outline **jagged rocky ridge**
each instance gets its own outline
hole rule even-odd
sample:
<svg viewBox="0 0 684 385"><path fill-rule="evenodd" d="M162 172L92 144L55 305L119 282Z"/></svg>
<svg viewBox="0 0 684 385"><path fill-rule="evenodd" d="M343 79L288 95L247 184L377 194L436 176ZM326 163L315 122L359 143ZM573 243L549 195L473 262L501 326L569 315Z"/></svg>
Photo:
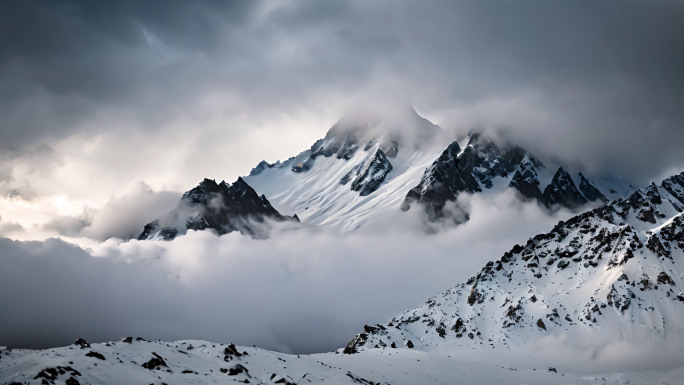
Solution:
<svg viewBox="0 0 684 385"><path fill-rule="evenodd" d="M448 345L510 347L541 339L549 333L595 336L618 334L624 338L644 337L648 343L662 344L668 342L680 345L684 329L680 321L684 316L684 193L684 173L666 179L659 185L653 184L627 197L559 223L548 233L535 236L524 245L516 245L498 260L489 262L477 275L383 325L366 326L345 348L346 354L379 347L405 347L426 350Z"/></svg>
<svg viewBox="0 0 684 385"><path fill-rule="evenodd" d="M515 189L523 199L536 201L550 209L561 207L572 209L579 209L589 202L600 203L607 203L606 193L615 198L621 195L616 189L607 188L604 195L594 183L578 172L579 183L575 182L571 176L562 166L557 169L548 183L544 186L540 180L540 173L549 173L544 164L537 157L514 145L498 145L490 139L478 133L471 133L462 148L457 140L450 144L433 164L427 168L419 184L408 192L401 207L405 212L417 203L421 204L432 221L448 218L459 224L468 219L467 212L456 215L444 208L448 202L455 202L459 194L464 193L472 194L495 188L507 187ZM632 186L625 182L620 182L619 191Z"/></svg>
<svg viewBox="0 0 684 385"><path fill-rule="evenodd" d="M240 177L231 185L223 181L217 184L214 180L204 179L199 185L183 194L176 208L164 217L156 219L147 224L138 238L139 240L152 239L170 240L190 230L200 230L211 229L220 235L236 231L254 237L264 237L268 228L266 220L277 221L298 221L297 215L290 217L282 215L275 209L271 205L264 195L260 196Z"/></svg>

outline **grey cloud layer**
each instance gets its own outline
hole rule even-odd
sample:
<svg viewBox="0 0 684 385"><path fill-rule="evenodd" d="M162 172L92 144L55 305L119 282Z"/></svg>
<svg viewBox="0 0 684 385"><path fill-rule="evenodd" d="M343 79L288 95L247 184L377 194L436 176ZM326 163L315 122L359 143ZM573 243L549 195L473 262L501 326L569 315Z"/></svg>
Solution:
<svg viewBox="0 0 684 385"><path fill-rule="evenodd" d="M428 3L384 1L288 2L67 2L27 1L2 3L0 15L0 112L4 118L0 126L3 145L19 147L72 135L98 135L98 119L120 121L129 129L159 130L163 135L174 129L165 124L180 110L202 117L201 97L210 94L224 95L227 113L256 117L267 111L287 114L296 109L337 108L365 94L367 100L405 97L430 114L441 116L440 123L494 127L557 156L580 161L597 170L609 167L642 182L666 167L684 164L678 145L684 138L684 113L679 105L684 98L684 22L684 4L672 1L462 2L438 1ZM234 137L239 137L242 128L237 124L226 124Z"/></svg>

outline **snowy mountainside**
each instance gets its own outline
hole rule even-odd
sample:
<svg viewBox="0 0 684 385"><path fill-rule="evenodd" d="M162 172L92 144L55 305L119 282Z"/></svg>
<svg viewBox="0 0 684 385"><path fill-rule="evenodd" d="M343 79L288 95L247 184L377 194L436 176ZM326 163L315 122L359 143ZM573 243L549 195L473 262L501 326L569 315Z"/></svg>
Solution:
<svg viewBox="0 0 684 385"><path fill-rule="evenodd" d="M196 340L169 342L154 342L128 337L122 341L97 344L89 344L81 339L71 346L44 350L0 349L0 383L11 385L22 384L203 384L231 383L266 384L362 384L371 385L406 384L450 384L456 382L464 384L627 384L642 383L636 375L628 376L620 373L596 375L566 373L534 361L523 367L510 367L447 353L428 353L405 349L366 352L352 356L332 353L308 355L293 355L278 353L252 347L241 347Z"/></svg>
<svg viewBox="0 0 684 385"><path fill-rule="evenodd" d="M343 119L331 128L323 139L319 140L308 150L284 162L269 163L261 162L245 179L253 188L266 196L276 209L287 215L295 214L305 223L335 227L343 231L351 231L367 223L381 213L398 210L407 191L416 184L424 170L437 157L450 140L441 129L411 110L409 114L403 114L402 119L361 121L350 119Z"/></svg>
<svg viewBox="0 0 684 385"><path fill-rule="evenodd" d="M377 348L413 348L425 351L436 351L458 347L475 348L517 348L554 338L570 338L571 342L583 346L583 352L594 351L607 341L630 343L643 349L643 356L653 353L650 349L674 351L673 359L683 361L684 349L684 252L684 173L667 178L659 185L653 184L627 197L559 223L548 233L535 236L524 245L516 245L498 260L488 262L475 277L448 290L383 325L366 326L345 348L346 354Z"/></svg>
<svg viewBox="0 0 684 385"><path fill-rule="evenodd" d="M232 185L223 181L217 184L214 180L204 179L199 185L183 194L176 208L163 217L154 220L147 224L137 239L154 239L171 240L180 234L184 234L189 230L199 230L212 229L220 235L235 231L254 237L263 237L268 227L266 220L279 221L298 221L297 216L287 217L282 215L272 207L264 195L259 196L242 178L238 178Z"/></svg>

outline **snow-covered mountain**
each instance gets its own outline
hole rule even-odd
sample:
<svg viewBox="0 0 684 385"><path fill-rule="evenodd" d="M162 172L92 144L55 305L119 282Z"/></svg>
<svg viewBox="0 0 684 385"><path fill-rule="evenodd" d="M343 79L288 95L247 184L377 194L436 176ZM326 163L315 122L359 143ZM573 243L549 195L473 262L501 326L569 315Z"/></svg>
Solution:
<svg viewBox="0 0 684 385"><path fill-rule="evenodd" d="M238 178L232 185L223 181L217 184L214 180L204 179L199 185L183 194L176 207L163 217L156 219L145 225L143 232L138 236L139 240L154 239L170 240L180 234L184 234L189 230L200 230L211 229L220 235L235 231L254 237L262 237L266 235L269 227L268 221L299 221L296 216L291 217L283 216L273 208L264 195L259 196L242 178Z"/></svg>
<svg viewBox="0 0 684 385"><path fill-rule="evenodd" d="M558 207L580 210L589 204L595 206L631 193L634 189L627 181L614 177L586 176L570 167L550 162L541 162L541 158L515 145L505 144L501 145L481 134L472 133L460 139L451 137L441 129L411 110L399 119L370 121L343 119L331 128L324 138L314 143L311 148L284 162L269 163L262 161L244 180L256 190L265 195L277 210L288 215L296 214L305 223L334 227L344 231L356 230L384 213L410 209L417 206L426 210L430 220L437 220L447 217L459 223L469 218L465 208L445 206L456 201L460 193L476 194L487 190L500 191L512 188L519 192L522 199L532 199L552 210Z"/></svg>
<svg viewBox="0 0 684 385"><path fill-rule="evenodd" d="M289 215L297 214L303 223L333 227L343 231L351 231L368 223L383 213L397 211L406 194L420 179L424 171L439 155L450 140L443 130L417 114L411 109L391 118L383 117L342 119L331 128L323 139L317 141L307 150L283 162L270 163L262 162L244 179L259 193L263 193L280 212Z"/></svg>
<svg viewBox="0 0 684 385"><path fill-rule="evenodd" d="M627 197L559 223L548 233L535 236L524 245L516 245L499 259L487 263L476 276L430 299L416 309L410 310L383 325L366 326L345 348L346 354L377 348L395 348L406 347L427 351L450 349L504 348L513 349L553 339L566 340L566 344L576 344L595 354L610 342L623 344L622 348L638 346L645 358L655 351L674 351L674 360L684 355L684 252L684 173L666 179L659 185L653 184Z"/></svg>

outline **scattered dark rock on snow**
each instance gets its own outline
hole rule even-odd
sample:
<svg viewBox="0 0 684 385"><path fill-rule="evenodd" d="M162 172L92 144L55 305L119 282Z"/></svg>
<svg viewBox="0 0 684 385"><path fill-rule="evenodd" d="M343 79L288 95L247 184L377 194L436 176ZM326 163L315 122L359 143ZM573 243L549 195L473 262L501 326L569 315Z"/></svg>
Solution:
<svg viewBox="0 0 684 385"><path fill-rule="evenodd" d="M231 344L224 348L224 355L228 356L231 355L238 357L242 356L242 353L238 352L235 345L231 343Z"/></svg>
<svg viewBox="0 0 684 385"><path fill-rule="evenodd" d="M228 375L230 376L234 376L240 374L244 372L247 373L249 372L247 368L240 364L236 364L236 365L228 370Z"/></svg>
<svg viewBox="0 0 684 385"><path fill-rule="evenodd" d="M87 357L91 357L96 358L101 360L105 360L105 357L100 353L94 351L90 351L84 355Z"/></svg>
<svg viewBox="0 0 684 385"><path fill-rule="evenodd" d="M148 361L142 364L142 367L147 369L150 370L154 370L159 368L160 367L168 367L165 361L161 356L154 352L151 353L155 356Z"/></svg>
<svg viewBox="0 0 684 385"><path fill-rule="evenodd" d="M546 326L542 319L541 318L537 320L536 324L540 329L547 330L546 327Z"/></svg>
<svg viewBox="0 0 684 385"><path fill-rule="evenodd" d="M74 343L74 344L79 346L81 349L90 348L91 346L86 340L82 338L78 338Z"/></svg>
<svg viewBox="0 0 684 385"><path fill-rule="evenodd" d="M59 366L52 368L46 368L40 371L33 379L42 379L42 383L50 383L54 384L54 382L59 376L69 374L73 379L73 376L81 376L81 373L69 366Z"/></svg>

